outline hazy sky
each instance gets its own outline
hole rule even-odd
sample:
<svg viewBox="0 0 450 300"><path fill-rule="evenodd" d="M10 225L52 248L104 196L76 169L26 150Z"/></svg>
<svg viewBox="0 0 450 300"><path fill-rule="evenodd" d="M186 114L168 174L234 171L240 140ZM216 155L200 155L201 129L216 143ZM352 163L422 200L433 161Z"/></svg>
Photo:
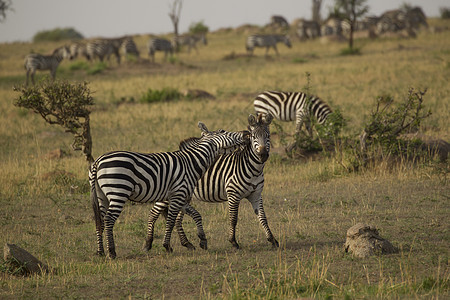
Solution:
<svg viewBox="0 0 450 300"><path fill-rule="evenodd" d="M6 19L0 26L0 42L25 41L30 41L36 32L49 29L72 27L87 38L99 36L104 37L115 37L127 34L155 34L172 32L173 28L168 14L170 5L174 0L131 0L127 1L105 0L12 0L13 11L8 11ZM263 25L269 22L271 15L277 14L282 15L290 22L297 18L311 19L311 0L184 0L181 13L179 28L180 32L186 32L191 23L201 21L212 30L224 27L235 27L247 23ZM421 6L428 17L439 16L439 8L450 6L450 0L369 0L370 14L379 15L386 10L398 8L404 3ZM323 0L321 15L325 17L335 0Z"/></svg>

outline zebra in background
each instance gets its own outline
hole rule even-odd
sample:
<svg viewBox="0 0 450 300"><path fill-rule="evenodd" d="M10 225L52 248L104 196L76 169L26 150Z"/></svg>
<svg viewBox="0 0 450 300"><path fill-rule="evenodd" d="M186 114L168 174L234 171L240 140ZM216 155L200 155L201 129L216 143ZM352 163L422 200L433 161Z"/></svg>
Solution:
<svg viewBox="0 0 450 300"><path fill-rule="evenodd" d="M130 55L132 55L136 57L137 58L139 58L140 54L136 44L135 43L131 37L126 37L122 42L120 47L126 58L127 57Z"/></svg>
<svg viewBox="0 0 450 300"><path fill-rule="evenodd" d="M167 60L167 56L169 52L171 56L172 54L173 56L174 49L174 45L168 40L161 38L151 38L148 43L147 46L149 56L152 58L152 62L154 62L154 58L156 50L157 51L164 51L165 55L165 60Z"/></svg>
<svg viewBox="0 0 450 300"><path fill-rule="evenodd" d="M291 48L291 43L289 37L285 35L251 35L247 37L246 46L246 48L248 53L253 54L253 51L255 47L266 47L266 57L268 52L271 47L275 50L276 54L279 55L276 45L279 41L280 42L284 43L287 47Z"/></svg>
<svg viewBox="0 0 450 300"><path fill-rule="evenodd" d="M102 63L105 58L109 59L109 58L113 53L116 57L117 63L120 64L120 55L119 50L124 38L109 39L105 39L101 38L102 39L97 39L89 41L86 46L86 51L89 58L92 59L98 58Z"/></svg>
<svg viewBox="0 0 450 300"><path fill-rule="evenodd" d="M188 214L193 211L186 202L191 196L196 183L216 159L221 152L248 142L250 134L246 131L236 132L227 132L223 130L211 131L200 121L198 125L203 135L199 138L191 138L180 143L180 151L148 154L122 151L110 152L99 157L91 166L89 173L89 178L91 189L91 197L95 218L98 249L97 254L104 255L103 240L103 231L106 231L106 243L109 257L115 259L116 255L113 234L113 227L127 200L140 203L162 201L166 199L170 203L169 207L163 246L171 253L170 239L177 215L183 208ZM200 237L206 246L206 238L204 234ZM195 147L189 146L191 142L195 142ZM145 249L150 249L151 245Z"/></svg>
<svg viewBox="0 0 450 300"><path fill-rule="evenodd" d="M56 76L56 71L59 65L64 58L72 59L69 47L67 46L63 46L54 50L51 55L44 55L33 53L27 55L24 62L24 66L26 70L26 85L28 85L29 78L30 74L33 85L35 84L34 77L36 70L50 70L52 80L54 80Z"/></svg>
<svg viewBox="0 0 450 300"><path fill-rule="evenodd" d="M205 33L200 35L187 35L175 36L172 41L172 44L176 46L177 49L182 46L188 46L188 53L190 53L192 48L196 50L197 54L198 53L198 49L196 45L199 40L203 45L207 45L207 41Z"/></svg>
<svg viewBox="0 0 450 300"><path fill-rule="evenodd" d="M90 58L88 54L87 53L86 44L82 42L73 42L69 47L72 58L75 59L79 57L77 56L83 56L88 60L90 60Z"/></svg>
<svg viewBox="0 0 450 300"><path fill-rule="evenodd" d="M311 116L314 116L319 124L323 124L332 110L324 101L317 97L301 92L289 92L267 91L258 95L254 100L254 106L255 112L265 114L270 113L277 119L281 121L296 121L296 133L298 134L301 130L303 123L311 137L312 133L312 129L309 121Z"/></svg>
<svg viewBox="0 0 450 300"><path fill-rule="evenodd" d="M271 114L268 114L263 117L261 114L256 117L251 114L248 119L250 135L250 142L240 149L230 154L221 155L198 182L193 194L193 199L211 203L219 203L228 202L229 229L228 234L228 239L235 248L239 249L239 245L236 240L236 227L238 219L238 210L240 202L243 198L247 198L251 204L256 215L265 232L267 240L275 247L279 246L278 242L274 237L268 225L267 219L264 211L262 195L264 184L264 175L263 170L266 162L269 156L270 146L270 136L269 125L273 118ZM153 240L153 232L154 224L161 212L165 214L169 204L167 200L163 202L156 202L149 216L149 223L147 240ZM183 216L181 212L176 220L176 226L180 239L182 245L192 249L196 248L190 243L185 234L182 225ZM202 222L194 219L197 225Z"/></svg>

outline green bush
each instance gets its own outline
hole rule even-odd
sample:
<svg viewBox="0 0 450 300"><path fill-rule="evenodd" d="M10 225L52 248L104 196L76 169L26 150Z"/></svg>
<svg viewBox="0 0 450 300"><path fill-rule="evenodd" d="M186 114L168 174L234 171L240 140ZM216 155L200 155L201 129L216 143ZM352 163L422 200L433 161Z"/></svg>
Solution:
<svg viewBox="0 0 450 300"><path fill-rule="evenodd" d="M87 74L92 75L98 74L100 73L107 68L107 64L104 62L96 62L92 67L87 69Z"/></svg>
<svg viewBox="0 0 450 300"><path fill-rule="evenodd" d="M140 101L140 102L145 103L161 102L166 101L176 100L181 99L182 95L178 90L173 88L166 87L161 90L157 90L149 89L148 90L145 94L141 96Z"/></svg>
<svg viewBox="0 0 450 300"><path fill-rule="evenodd" d="M209 30L208 26L204 25L203 21L199 21L201 22L192 23L189 27L189 32L192 34L206 34Z"/></svg>
<svg viewBox="0 0 450 300"><path fill-rule="evenodd" d="M347 55L360 55L361 53L360 48L353 47L353 48L348 47L346 48L345 48L340 51L340 55L344 56Z"/></svg>
<svg viewBox="0 0 450 300"><path fill-rule="evenodd" d="M78 32L75 29L71 28L56 28L52 30L47 30L41 31L35 34L33 38L33 42L51 41L72 40L77 40L85 38Z"/></svg>
<svg viewBox="0 0 450 300"><path fill-rule="evenodd" d="M448 7L441 7L440 10L441 18L444 19L450 19L450 8Z"/></svg>

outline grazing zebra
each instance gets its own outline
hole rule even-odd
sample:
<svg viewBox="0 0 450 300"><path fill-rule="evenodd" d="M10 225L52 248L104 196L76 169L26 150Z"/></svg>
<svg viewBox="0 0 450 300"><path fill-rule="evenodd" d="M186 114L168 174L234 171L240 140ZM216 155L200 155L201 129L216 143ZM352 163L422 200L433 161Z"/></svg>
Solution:
<svg viewBox="0 0 450 300"><path fill-rule="evenodd" d="M109 59L110 55L114 54L116 57L117 63L120 64L120 55L119 50L124 38L109 39L105 39L101 38L102 39L96 39L88 42L86 46L86 52L90 59L98 58L102 63L105 58Z"/></svg>
<svg viewBox="0 0 450 300"><path fill-rule="evenodd" d="M249 135L248 131L234 132L228 132L221 130L210 132L203 123L199 122L199 127L202 131L202 136L198 138L191 138L180 143L182 150L172 152L145 154L122 151L116 151L102 155L92 164L88 174L91 188L91 197L95 218L98 248L97 252L100 256L104 254L103 241L103 230L106 230L106 241L109 258L116 258L115 246L113 236L113 227L116 220L119 216L127 200L140 203L162 201L166 199L170 203L168 211L164 241L163 245L168 252L172 251L170 240L176 217L181 209L185 209L189 215L191 208L186 202L191 196L196 183L216 159L219 154L228 148L232 148L249 141ZM196 143L195 147L188 146L192 142ZM204 235L199 238L204 239L206 246L206 239Z"/></svg>
<svg viewBox="0 0 450 300"><path fill-rule="evenodd" d="M276 45L279 42L283 42L287 47L291 48L291 43L289 37L285 35L251 35L247 37L246 46L247 51L251 54L253 54L253 49L256 47L266 47L266 57L270 47L271 48L272 47L279 56L279 54Z"/></svg>
<svg viewBox="0 0 450 300"><path fill-rule="evenodd" d="M65 58L73 59L70 53L70 50L68 46L63 46L54 50L51 55L43 55L34 53L27 55L24 62L24 66L26 70L26 85L28 85L29 77L31 73L31 78L33 85L35 84L34 77L36 70L50 70L51 76L54 81L56 75L56 71L61 61Z"/></svg>
<svg viewBox="0 0 450 300"><path fill-rule="evenodd" d="M271 21L270 23L273 27L277 27L278 26L282 28L289 28L289 24L285 18L283 16L279 15L274 15L271 17Z"/></svg>
<svg viewBox="0 0 450 300"><path fill-rule="evenodd" d="M75 59L79 56L83 56L87 59L89 60L90 58L87 53L86 44L82 42L73 42L69 47L72 58Z"/></svg>
<svg viewBox="0 0 450 300"><path fill-rule="evenodd" d="M148 43L147 47L149 56L152 58L152 62L154 62L154 58L156 50L157 51L164 51L165 53L165 60L167 60L167 56L169 52L172 56L173 54L174 48L173 44L169 41L165 39L159 38L151 38Z"/></svg>
<svg viewBox="0 0 450 300"><path fill-rule="evenodd" d="M205 34L201 34L203 35L187 35L175 36L172 41L173 46L175 44L177 48L181 46L188 46L188 53L190 53L192 48L196 50L197 54L198 53L197 42L201 41L204 45L207 45L207 40Z"/></svg>
<svg viewBox="0 0 450 300"><path fill-rule="evenodd" d="M289 92L267 91L257 95L254 101L254 106L255 112L265 114L270 113L277 119L284 121L296 121L296 133L299 133L304 122L310 135L312 135L312 129L309 123L310 116L315 116L319 124L323 124L328 116L332 111L328 105L321 99L315 96L309 96L305 93L301 92Z"/></svg>
<svg viewBox="0 0 450 300"><path fill-rule="evenodd" d="M131 37L126 37L121 44L120 48L121 48L126 58L128 55L132 55L136 57L137 58L139 58L140 54L137 47L135 43Z"/></svg>
<svg viewBox="0 0 450 300"><path fill-rule="evenodd" d="M262 196L261 196L264 185L264 175L263 171L265 163L269 157L270 145L270 136L269 125L273 118L271 114L268 114L263 118L261 114L256 117L252 115L248 117L250 136L250 142L242 148L230 154L221 155L198 182L193 194L192 198L198 200L211 203L219 203L228 201L229 231L229 240L235 248L239 248L235 235L238 218L238 210L240 202L243 198L247 198L252 205L253 209L259 220L265 232L267 240L272 243L273 247L278 247L278 242L274 237L268 225L267 219L264 210ZM160 213L166 211L168 206L168 201L156 202L149 216L148 240L152 241L154 224ZM182 245L189 248L195 248L188 240L183 230L182 223L182 212L176 220L176 226L180 239ZM194 219L197 225L202 222Z"/></svg>

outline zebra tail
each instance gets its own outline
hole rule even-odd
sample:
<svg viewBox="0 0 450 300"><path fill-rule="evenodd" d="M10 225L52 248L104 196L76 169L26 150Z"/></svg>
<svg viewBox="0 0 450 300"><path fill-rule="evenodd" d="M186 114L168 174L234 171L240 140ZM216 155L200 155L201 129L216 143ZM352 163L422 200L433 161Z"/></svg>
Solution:
<svg viewBox="0 0 450 300"><path fill-rule="evenodd" d="M94 214L94 218L97 230L101 230L102 225L102 221L99 204L97 195L97 191L96 186L97 186L96 175L96 167L93 163L90 168L89 177L91 189L91 201Z"/></svg>

